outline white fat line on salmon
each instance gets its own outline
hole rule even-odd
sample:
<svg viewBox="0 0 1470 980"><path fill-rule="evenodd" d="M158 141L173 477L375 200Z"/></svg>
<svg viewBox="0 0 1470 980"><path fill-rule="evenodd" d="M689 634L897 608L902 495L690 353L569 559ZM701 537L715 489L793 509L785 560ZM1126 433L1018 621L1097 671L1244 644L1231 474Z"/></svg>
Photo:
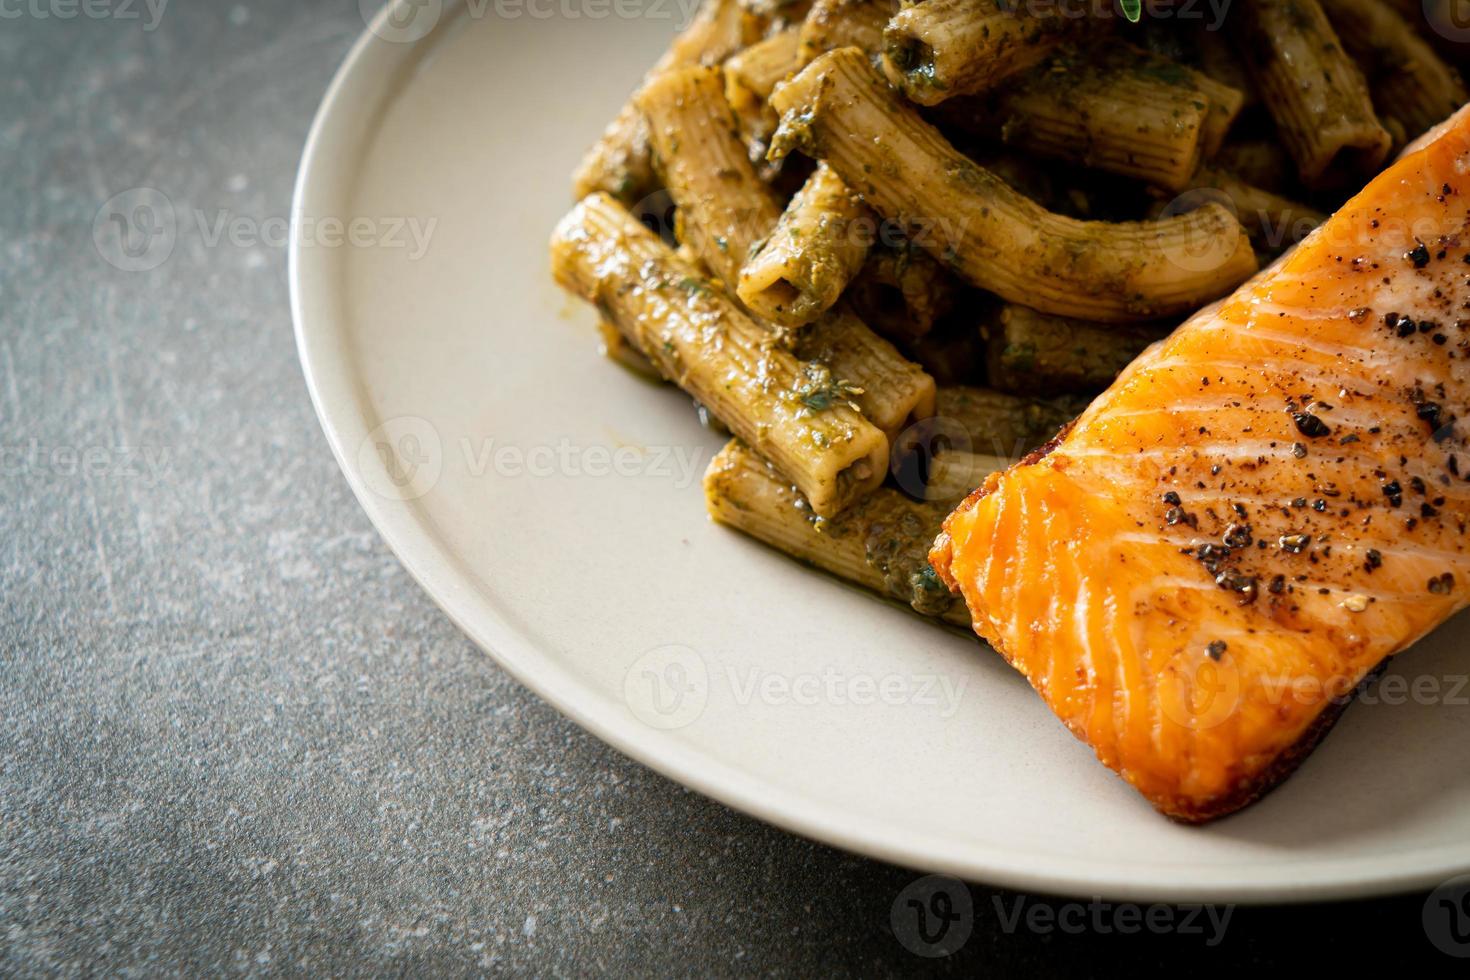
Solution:
<svg viewBox="0 0 1470 980"><path fill-rule="evenodd" d="M1389 558L1400 557L1410 559L1422 559L1443 562L1453 568L1470 563L1470 554L1411 544L1400 546L1370 540L1359 541L1333 541L1334 550L1344 553L1359 551L1376 550L1382 557Z"/></svg>
<svg viewBox="0 0 1470 980"><path fill-rule="evenodd" d="M1347 555L1375 551L1384 558L1430 559L1444 562L1452 568L1470 562L1470 554L1418 545L1399 546L1373 539L1347 540L1335 537L1331 544L1337 553ZM1154 546L1162 550L1175 551L1181 546L1181 538L1138 531L1118 533L1111 540L1113 544L1135 546ZM1248 495L1232 495L1213 498L1196 498L1190 503L1197 508L1202 504L1217 503L1223 504L1253 502L1256 508L1275 512L1283 508L1295 511L1286 504L1260 503L1261 499ZM1192 533L1188 540L1202 544L1206 539ZM1397 601L1394 596L1379 596ZM1271 516L1274 520L1279 515L1272 512ZM1352 591L1346 585L1342 589ZM1371 596L1375 593L1364 593Z"/></svg>
<svg viewBox="0 0 1470 980"><path fill-rule="evenodd" d="M1294 514L1303 508L1296 506L1295 501L1299 499L1310 501L1326 497L1320 489L1304 490L1283 490L1278 493L1265 494L1244 490L1226 490L1212 485L1202 489L1179 486L1178 491L1186 509L1199 511L1217 504L1222 511L1237 503L1253 511L1265 511L1273 520L1281 516L1279 511L1286 510ZM1428 474L1407 469L1407 477L1421 476L1426 485L1425 498L1444 498L1445 505L1470 503L1470 496L1455 493L1452 488L1446 487ZM1136 478L1134 472L1118 466L1112 474L1112 479L1101 487L1113 486ZM1326 465L1318 463L1319 476L1324 478L1337 475L1335 458L1343 453L1334 453L1334 461ZM1455 553L1456 560L1470 559L1470 554ZM1172 489L1175 485L1162 482L1160 477L1160 488ZM1352 496L1335 498L1352 505ZM1381 491L1373 490L1374 502ZM1353 505L1355 511L1363 510Z"/></svg>
<svg viewBox="0 0 1470 980"><path fill-rule="evenodd" d="M1400 603L1408 601L1410 597L1400 593L1387 593L1365 590L1356 586L1336 584L1315 578L1307 582L1289 582L1298 588L1293 595L1298 601L1320 599L1330 604L1340 602L1343 598L1351 595L1386 603ZM1136 592L1156 594L1161 586L1194 591L1212 592L1220 589L1213 579L1196 580L1175 576L1158 576ZM1328 589L1329 595L1321 595L1320 589Z"/></svg>
<svg viewBox="0 0 1470 980"><path fill-rule="evenodd" d="M804 707L823 705L888 706L910 705L939 708L938 716L947 719L954 715L969 681L968 675L961 675L957 680L944 674L859 674L845 675L830 665L819 673L780 674L753 667L742 670L726 665L725 676L735 703L743 707L757 700L762 704L772 706L794 705Z"/></svg>
<svg viewBox="0 0 1470 980"><path fill-rule="evenodd" d="M1262 364L1259 359L1217 359L1207 362L1168 358L1144 364L1136 363L1136 376L1143 377L1176 370L1182 372L1191 382L1207 376L1212 383L1222 379L1227 386L1232 380L1224 376L1224 372L1238 371L1247 375L1247 381L1254 385L1262 373ZM1362 385L1362 378L1345 379L1343 375L1328 376L1294 367L1290 381L1293 386L1318 387L1334 393L1347 386L1344 380L1350 380L1353 385ZM1411 369L1417 365L1400 365L1406 370L1399 372L1411 381L1416 375ZM1376 392L1368 391L1362 397L1375 397Z"/></svg>
<svg viewBox="0 0 1470 980"><path fill-rule="evenodd" d="M1258 321L1252 321L1245 324L1233 325L1233 331L1238 338L1254 340L1267 344L1277 344L1315 353L1332 358L1350 358L1353 364L1365 367L1375 367L1404 359L1401 351L1392 354L1380 353L1358 346L1332 343L1293 333L1285 333L1273 330ZM1227 322L1219 319L1218 323Z"/></svg>
<svg viewBox="0 0 1470 980"><path fill-rule="evenodd" d="M1223 939L1234 910L1234 905L1221 906L1189 904L1176 906L1159 903L1143 906L1132 903L1113 903L1095 897L1086 903L1074 902L1054 903L1017 894L1008 911L1004 899L998 894L991 899L1003 933L1013 934L1023 925L1030 932L1043 935L1058 932L1075 935L1090 932L1102 935L1114 933L1131 934L1145 931L1156 934L1205 935L1203 915L1212 929L1205 942L1206 947L1216 947Z"/></svg>
<svg viewBox="0 0 1470 980"><path fill-rule="evenodd" d="M1163 414L1210 413L1230 411L1248 412L1261 417L1279 417L1285 414L1284 406L1254 404L1244 401L1244 396L1227 394L1210 402L1178 402L1167 405L1152 406L1120 411L1114 410L1109 413L1109 419L1118 419L1148 417ZM1332 409L1315 414L1330 426L1333 436L1340 436L1339 429L1350 428L1365 432L1372 427L1382 425L1382 411L1370 411L1351 405L1334 404ZM1289 433L1290 441L1300 441L1300 435ZM1332 442L1334 452L1340 455L1337 443ZM1309 403L1303 407L1310 411L1313 403ZM1232 400L1242 402L1238 405L1230 404Z"/></svg>
<svg viewBox="0 0 1470 980"><path fill-rule="evenodd" d="M1059 458L1129 461L1141 459L1157 459L1185 463L1194 458L1216 458L1226 460L1268 458L1291 458L1291 444L1278 439L1269 441L1250 441L1236 440L1216 445L1173 447L1141 447L1137 449L1094 448L1083 445L1067 445L1054 451L1053 456Z"/></svg>

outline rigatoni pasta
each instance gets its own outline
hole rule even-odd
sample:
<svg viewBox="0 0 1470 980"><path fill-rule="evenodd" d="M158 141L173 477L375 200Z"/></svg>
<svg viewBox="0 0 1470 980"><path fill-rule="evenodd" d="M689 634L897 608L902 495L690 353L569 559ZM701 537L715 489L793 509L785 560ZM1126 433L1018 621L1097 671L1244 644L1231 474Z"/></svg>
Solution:
<svg viewBox="0 0 1470 980"><path fill-rule="evenodd" d="M951 501L964 497L982 484L991 473L1003 471L1015 462L1014 458L957 450L952 450L937 455L930 460L928 478L925 484L925 500Z"/></svg>
<svg viewBox="0 0 1470 980"><path fill-rule="evenodd" d="M726 78L726 95L731 106L737 113L746 111L753 106L764 103L777 83L796 69L799 43L799 28L791 27L751 45L728 59L723 66Z"/></svg>
<svg viewBox="0 0 1470 980"><path fill-rule="evenodd" d="M1225 170L1213 167L1202 167L1189 182L1194 190L1212 192L1207 198L1223 199L1249 233L1257 248L1268 253L1276 253L1302 239L1308 233L1326 220L1326 216L1308 206L1255 186ZM1178 199L1167 203L1161 202L1159 213L1178 203Z"/></svg>
<svg viewBox="0 0 1470 980"><path fill-rule="evenodd" d="M771 99L784 118L772 152L798 148L828 163L883 216L900 224L925 227L917 241L969 281L1014 302L1026 303L1047 312L1115 323L1151 319L1185 312L1239 284L1257 268L1246 234L1226 209L1211 206L1160 222L1082 222L1046 211L962 154L887 87L859 50L849 48L827 53L777 89Z"/></svg>
<svg viewBox="0 0 1470 980"><path fill-rule="evenodd" d="M1002 391L1024 393L1045 389L1055 392L1099 392L1148 345L1168 332L1153 325L1103 325L1044 314L1016 304L1004 304L992 323L981 328L988 345L988 374L991 384Z"/></svg>
<svg viewBox="0 0 1470 980"><path fill-rule="evenodd" d="M739 121L741 131L753 162L763 159L770 138L779 122L776 114L767 104L768 97L776 84L797 68L798 28L790 27L749 46L723 63L727 102Z"/></svg>
<svg viewBox="0 0 1470 980"><path fill-rule="evenodd" d="M905 6L892 18L884 32L883 67L888 79L912 101L931 106L951 97L982 91L1044 59L1077 25L1078 19L1064 13L1059 5L1026 5L998 0L928 0Z"/></svg>
<svg viewBox="0 0 1470 980"><path fill-rule="evenodd" d="M1398 13L1378 0L1324 0L1323 8L1346 49L1367 76L1376 112L1381 119L1395 121L1404 134L1394 142L1399 145L1421 134L1456 111L1467 99L1467 91L1457 72L1444 62Z"/></svg>
<svg viewBox="0 0 1470 980"><path fill-rule="evenodd" d="M609 124L602 136L588 151L573 176L573 194L578 200L595 191L602 191L630 204L642 198L656 188L646 129L637 110L630 101ZM756 22L737 0L705 0L692 24L673 41L669 49L649 73L650 77L669 68L687 64L718 63L754 39L757 29Z"/></svg>
<svg viewBox="0 0 1470 980"><path fill-rule="evenodd" d="M856 507L833 519L815 519L798 493L758 455L738 440L732 440L710 463L703 481L710 516L794 557L810 563L834 575L911 606L917 612L963 626L970 624L967 611L933 576L926 553L953 501L918 502L893 489L878 489Z"/></svg>
<svg viewBox="0 0 1470 980"><path fill-rule="evenodd" d="M861 200L827 164L820 164L801 190L793 198L771 234L740 271L737 294L749 309L774 323L795 327L811 322L832 307L862 265L876 230L876 221Z"/></svg>
<svg viewBox="0 0 1470 980"><path fill-rule="evenodd" d="M1201 161L1216 152L1244 102L1241 93L1183 65L1132 46L1112 43L1090 48L1068 47L1019 77L1015 83L975 106L1006 143L1031 153L1080 164L1176 190L1186 187Z"/></svg>
<svg viewBox="0 0 1470 980"><path fill-rule="evenodd" d="M901 239L892 245L880 244L869 251L863 267L851 283L848 291L854 310L877 332L889 338L911 340L925 336L954 305L959 288L955 279L929 254L906 240Z"/></svg>
<svg viewBox="0 0 1470 980"><path fill-rule="evenodd" d="M1276 121L1278 132L1297 163L1303 180L1310 184L1375 172L1386 156L1393 140L1376 115L1363 75L1344 50L1317 0L1240 0L1228 22L1264 101Z"/></svg>
<svg viewBox="0 0 1470 980"><path fill-rule="evenodd" d="M781 208L748 159L734 129L734 121L725 98L723 76L718 68L694 66L669 70L652 79L635 95L635 104L646 120L663 182L678 208L677 228L681 242L688 244L714 275L732 290L738 282L740 271L754 249L780 218Z"/></svg>
<svg viewBox="0 0 1470 980"><path fill-rule="evenodd" d="M855 408L842 382L821 366L804 363L772 342L768 330L753 321L694 267L685 262L611 197L598 192L581 201L557 228L552 241L552 268L558 282L594 304L669 378L701 402L732 431L757 448L803 493L815 513L828 517L859 500L881 482L887 470L888 440Z"/></svg>
<svg viewBox="0 0 1470 980"><path fill-rule="evenodd" d="M842 304L797 334L793 349L800 359L826 364L854 390L852 398L867 419L885 433L893 445L907 426L930 415L935 405L935 381L922 367L907 358L889 342L875 333Z"/></svg>
<svg viewBox="0 0 1470 980"><path fill-rule="evenodd" d="M943 445L932 447L937 456L949 451L962 451L984 456L997 456L1014 460L1056 435L1059 429L1077 415L1084 405L1068 398L1030 398L972 386L943 386L938 389L935 414L930 424Z"/></svg>
<svg viewBox="0 0 1470 980"><path fill-rule="evenodd" d="M679 236L733 297L745 264L777 230L782 214L770 189L759 178L732 131L717 68L689 67L665 72L642 89L634 101L645 114L666 186L678 207ZM893 437L912 419L924 416L933 402L933 382L918 365L913 364L844 309L833 309L796 335L780 333L781 321L760 320L782 345L799 348L806 360L818 360L847 386L849 397L884 434ZM800 267L805 252L790 246L783 251ZM842 252L845 242L827 243L825 255ZM807 264L820 264L815 250ZM813 290L829 283L807 283Z"/></svg>
<svg viewBox="0 0 1470 980"><path fill-rule="evenodd" d="M873 55L881 51L884 27L900 7L899 0L815 0L800 28L797 66L798 70L825 52L843 47L855 46Z"/></svg>

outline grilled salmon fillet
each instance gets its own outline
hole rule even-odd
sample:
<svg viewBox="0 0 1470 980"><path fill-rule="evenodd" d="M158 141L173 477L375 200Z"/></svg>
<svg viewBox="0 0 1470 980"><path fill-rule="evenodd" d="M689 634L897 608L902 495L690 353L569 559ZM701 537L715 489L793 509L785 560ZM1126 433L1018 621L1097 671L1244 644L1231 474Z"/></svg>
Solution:
<svg viewBox="0 0 1470 980"><path fill-rule="evenodd" d="M966 599L977 631L1019 670L1071 730L1163 813L1186 822L1206 822L1252 802L1287 775L1325 733L1356 688L1388 657L1410 645L1463 606L1470 582L1466 537L1470 506L1470 117L1462 110L1432 139L1391 166L1283 260L1146 351L1056 441L987 481L949 516L929 558L943 580Z"/></svg>

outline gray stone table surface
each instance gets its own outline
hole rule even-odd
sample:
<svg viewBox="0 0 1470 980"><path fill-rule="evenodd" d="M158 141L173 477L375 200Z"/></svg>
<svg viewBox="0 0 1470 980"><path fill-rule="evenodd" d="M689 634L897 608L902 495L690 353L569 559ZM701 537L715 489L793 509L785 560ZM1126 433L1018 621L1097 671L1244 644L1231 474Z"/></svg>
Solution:
<svg viewBox="0 0 1470 980"><path fill-rule="evenodd" d="M1111 912L1089 913L1081 931L1045 927L1066 900L999 892L973 882L969 939L950 957L921 959L896 938L890 910L915 875L790 836L684 790L617 754L531 696L461 636L401 569L354 502L321 436L295 360L281 235L303 138L326 81L364 24L357 0L0 0L0 753L0 972L531 972L551 974L1079 973L1258 965L1289 956L1321 962L1382 943L1397 956L1437 956L1419 923L1423 895L1312 908L1236 909L1220 943L1208 930L1120 935ZM137 186L161 189L180 210L248 219L259 241L212 241L205 228L181 227L172 256L152 272L125 272L101 260L93 220L112 196Z"/></svg>

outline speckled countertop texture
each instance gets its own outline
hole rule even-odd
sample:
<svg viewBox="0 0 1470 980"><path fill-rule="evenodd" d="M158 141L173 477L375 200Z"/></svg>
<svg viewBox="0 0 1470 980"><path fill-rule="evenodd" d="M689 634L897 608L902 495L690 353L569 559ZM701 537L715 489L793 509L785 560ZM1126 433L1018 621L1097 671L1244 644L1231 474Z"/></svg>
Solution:
<svg viewBox="0 0 1470 980"><path fill-rule="evenodd" d="M291 334L284 249L268 230L285 216L304 135L326 83L364 24L357 0L171 1L154 22L158 0L5 0L0 11L0 667L0 973L156 972L479 973L710 975L1133 973L1140 969L1256 966L1282 957L1355 955L1363 939L1436 956L1419 925L1423 896L1313 908L1236 910L1217 945L1211 931L1120 934L1107 912L1079 931L1044 927L1067 900L1005 893L971 883L967 938L951 956L923 958L894 930L892 909L916 875L792 837L684 790L610 750L530 695L464 638L410 579L370 527L333 462L304 389ZM182 229L171 257L149 273L127 273L101 259L92 228L104 202L133 187L157 187L178 207L247 217L266 232L258 242L205 242L198 228Z"/></svg>

